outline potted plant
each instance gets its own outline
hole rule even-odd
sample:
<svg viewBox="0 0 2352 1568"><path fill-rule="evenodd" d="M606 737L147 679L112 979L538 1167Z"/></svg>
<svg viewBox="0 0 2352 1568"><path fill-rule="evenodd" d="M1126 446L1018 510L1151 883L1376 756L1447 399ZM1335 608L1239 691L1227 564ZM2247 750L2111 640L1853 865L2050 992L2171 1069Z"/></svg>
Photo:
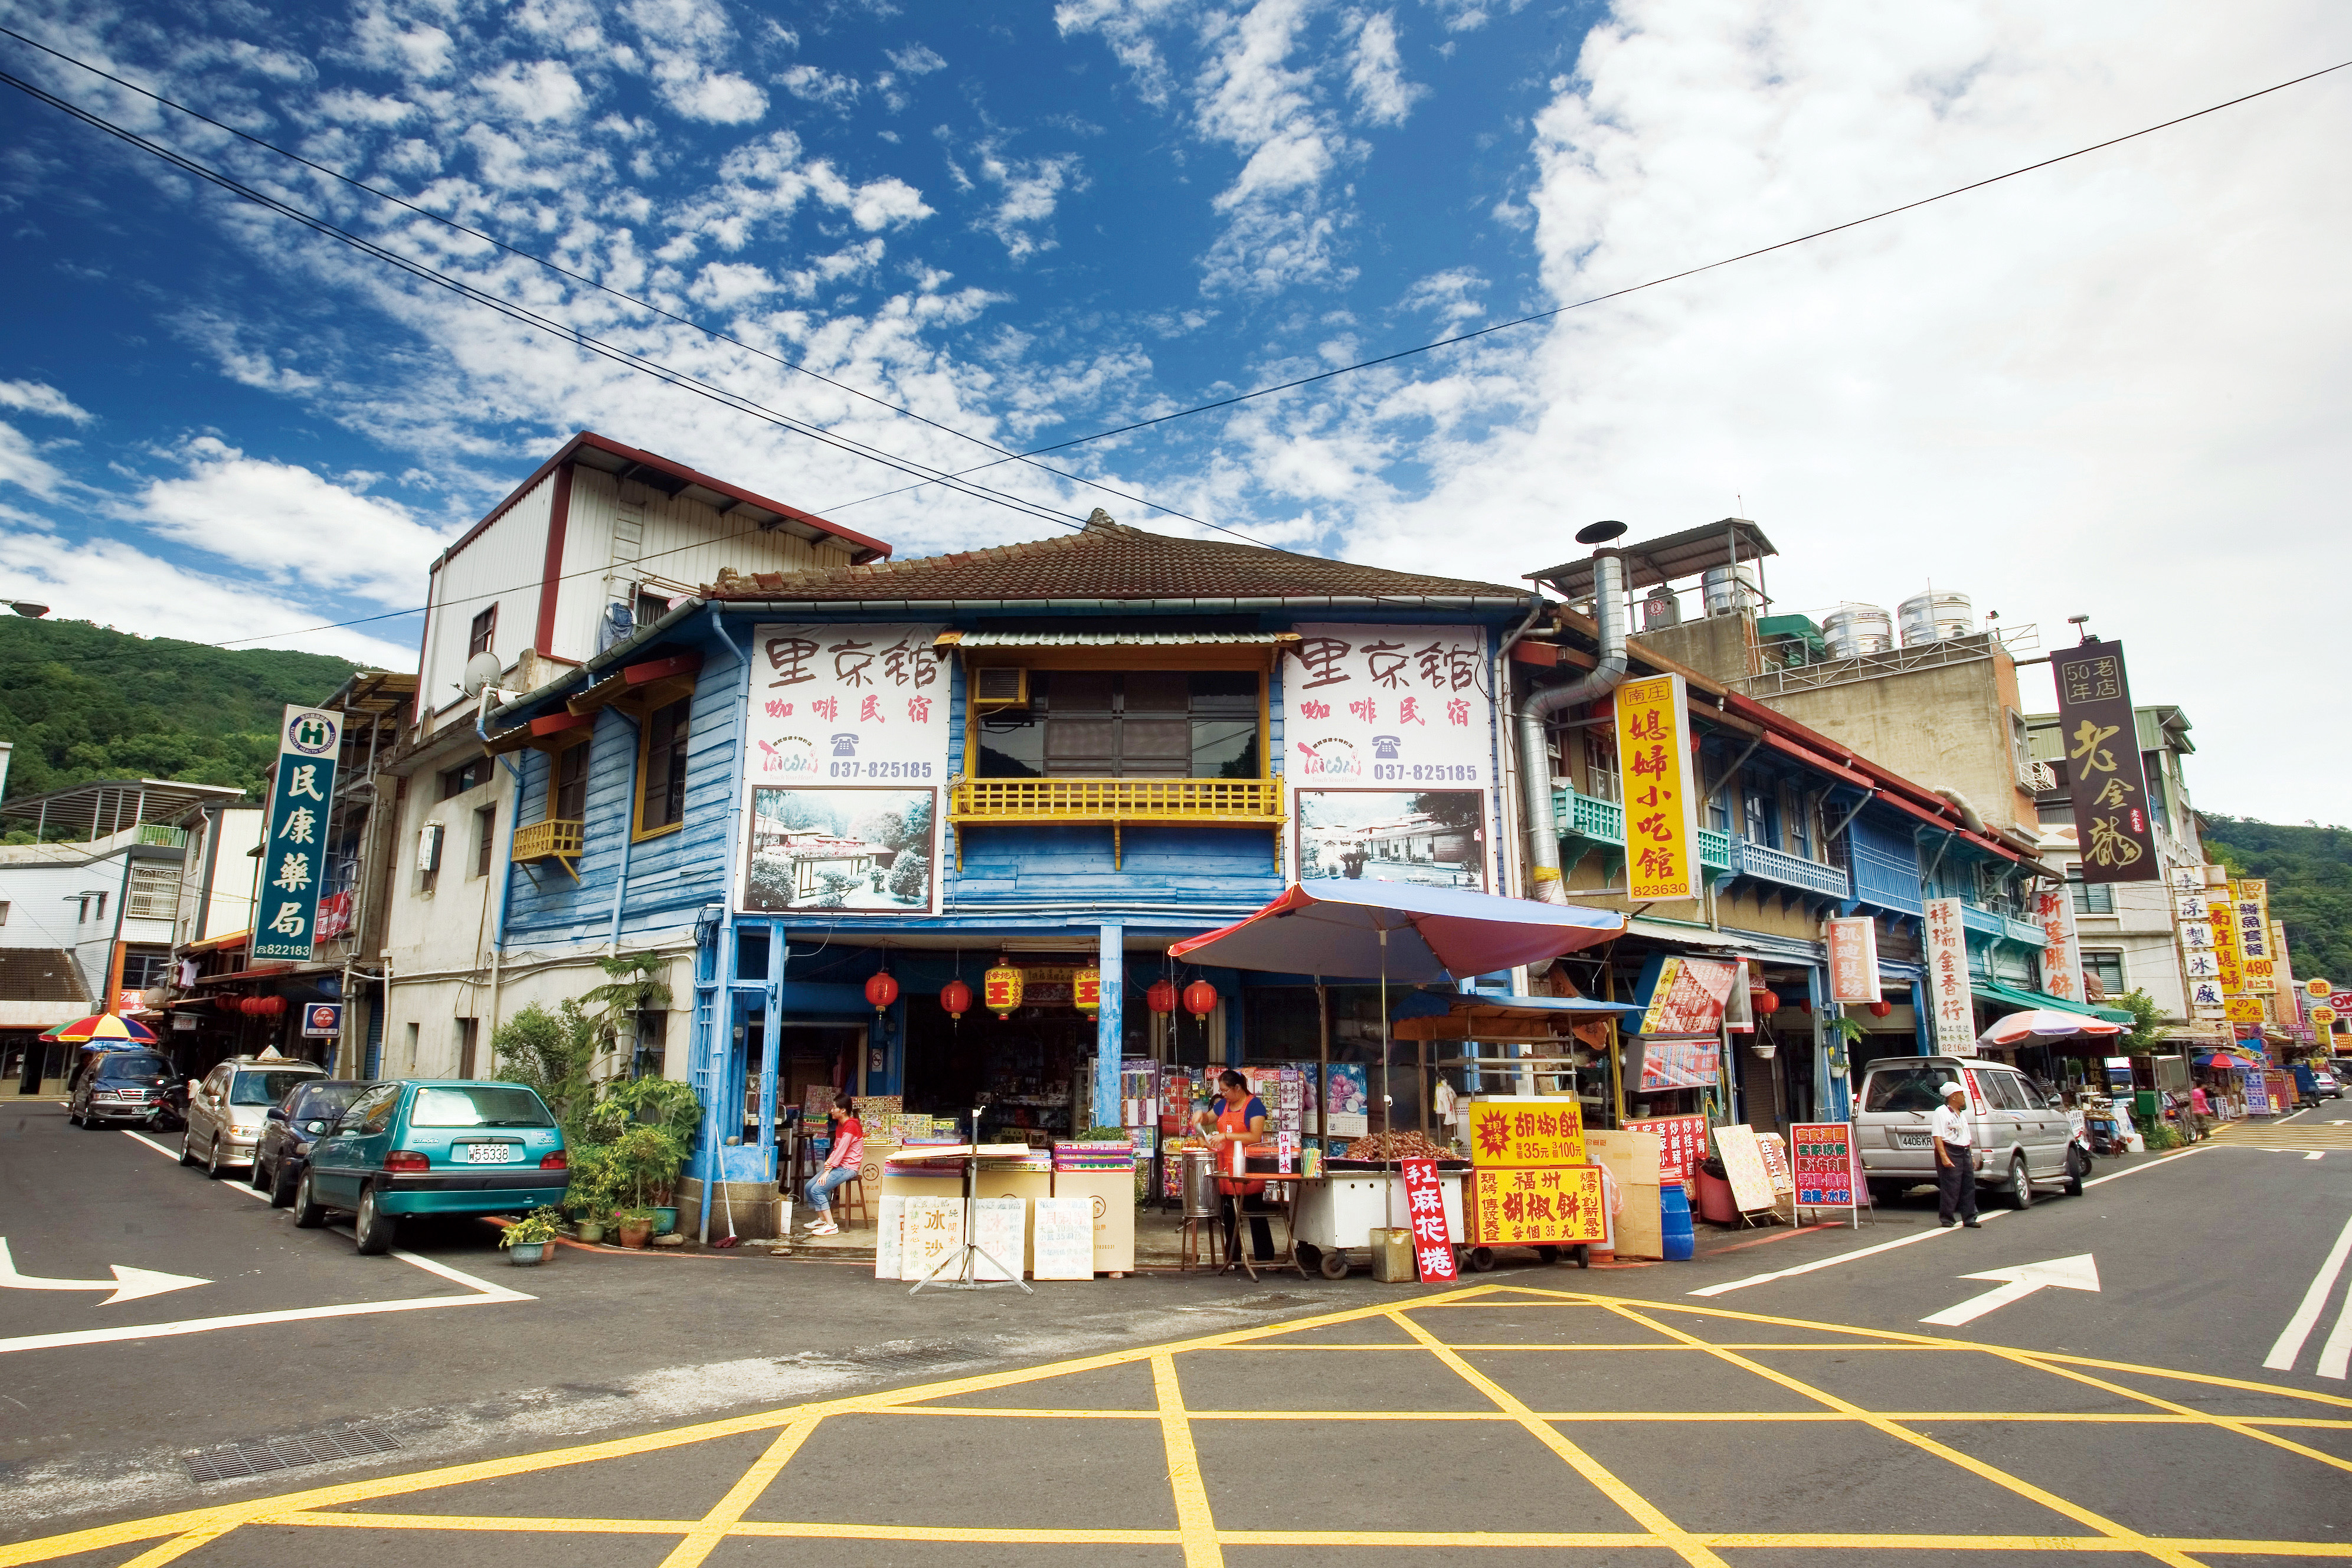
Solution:
<svg viewBox="0 0 2352 1568"><path fill-rule="evenodd" d="M634 1208L646 1212L650 1223L652 1205L668 1195L684 1160L684 1145L663 1128L640 1123L632 1125L610 1146L610 1161L617 1189L627 1197Z"/></svg>
<svg viewBox="0 0 2352 1568"><path fill-rule="evenodd" d="M584 1242L602 1242L605 1225L617 1196L614 1187L610 1145L587 1144L571 1149L571 1180L564 1201L564 1208L577 1217L574 1234Z"/></svg>
<svg viewBox="0 0 2352 1568"><path fill-rule="evenodd" d="M499 1239L499 1245L509 1251L509 1261L516 1266L528 1267L538 1266L543 1262L557 1233L556 1211L542 1207L507 1225Z"/></svg>
<svg viewBox="0 0 2352 1568"><path fill-rule="evenodd" d="M618 1228L618 1239L622 1247L638 1249L646 1247L653 1230L654 1216L651 1208L633 1207L616 1211L614 1215Z"/></svg>

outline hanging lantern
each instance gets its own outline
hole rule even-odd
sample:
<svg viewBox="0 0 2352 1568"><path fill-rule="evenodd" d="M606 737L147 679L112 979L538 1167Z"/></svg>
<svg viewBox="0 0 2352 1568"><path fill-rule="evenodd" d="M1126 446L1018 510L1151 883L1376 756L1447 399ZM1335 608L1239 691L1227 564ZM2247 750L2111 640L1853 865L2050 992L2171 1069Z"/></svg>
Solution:
<svg viewBox="0 0 2352 1568"><path fill-rule="evenodd" d="M1892 1004L1881 999L1868 1004L1867 1010L1874 1017L1882 1019L1888 1017L1893 1009Z"/></svg>
<svg viewBox="0 0 2352 1568"><path fill-rule="evenodd" d="M1219 998L1215 988L1204 979L1196 979L1182 989L1181 999L1186 1009L1197 1018L1203 1019L1217 1007Z"/></svg>
<svg viewBox="0 0 2352 1568"><path fill-rule="evenodd" d="M255 1016L255 998L249 997L236 998L235 1009L240 1015L247 1017Z"/></svg>
<svg viewBox="0 0 2352 1568"><path fill-rule="evenodd" d="M940 1006L955 1020L960 1021L961 1017L971 1009L972 1002L971 988L959 977L952 979L941 988L939 997Z"/></svg>
<svg viewBox="0 0 2352 1568"><path fill-rule="evenodd" d="M899 986L896 979L886 971L881 971L869 977L864 988L864 995L878 1014L891 1006L899 995Z"/></svg>
<svg viewBox="0 0 2352 1568"><path fill-rule="evenodd" d="M1078 1010L1091 1014L1098 1009L1100 1003L1101 977L1100 970L1096 967L1081 967L1075 972L1073 985L1074 1002Z"/></svg>
<svg viewBox="0 0 2352 1568"><path fill-rule="evenodd" d="M286 1000L283 997L272 995L248 998L247 1009L251 1016L268 1018L279 1016L286 1010Z"/></svg>
<svg viewBox="0 0 2352 1568"><path fill-rule="evenodd" d="M1769 989L1759 989L1751 992L1751 1009L1758 1018L1768 1018L1776 1012L1780 1005L1780 999L1776 992Z"/></svg>
<svg viewBox="0 0 2352 1568"><path fill-rule="evenodd" d="M1149 988L1146 998L1149 1009L1155 1014L1171 1014L1178 1005L1178 991L1172 981L1163 978L1155 982Z"/></svg>
<svg viewBox="0 0 2352 1568"><path fill-rule="evenodd" d="M1024 972L1001 956L998 964L985 972L983 979L984 1004L1003 1020L1021 1007L1024 994Z"/></svg>

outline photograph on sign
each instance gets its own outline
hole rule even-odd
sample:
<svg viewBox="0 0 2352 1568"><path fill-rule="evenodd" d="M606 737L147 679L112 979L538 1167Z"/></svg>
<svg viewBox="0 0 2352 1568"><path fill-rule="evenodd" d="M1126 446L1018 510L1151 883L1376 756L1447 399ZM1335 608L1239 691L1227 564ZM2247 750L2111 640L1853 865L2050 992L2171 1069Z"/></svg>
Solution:
<svg viewBox="0 0 2352 1568"><path fill-rule="evenodd" d="M1297 789L1297 865L1300 877L1375 881L1485 891L1486 793L1477 790L1450 789L1412 792L1367 790Z"/></svg>
<svg viewBox="0 0 2352 1568"><path fill-rule="evenodd" d="M1634 901L1678 901L1697 897L1699 865L1696 841L1697 800L1685 681L1679 674L1621 683L1613 695L1615 727L1621 768L1629 895Z"/></svg>
<svg viewBox="0 0 2352 1568"><path fill-rule="evenodd" d="M2102 641L2052 654L2052 666L2059 704L2060 726L2079 841L2082 875L2086 883L2155 881L2164 875L2156 852L2135 712L2129 695L2122 645Z"/></svg>
<svg viewBox="0 0 2352 1568"><path fill-rule="evenodd" d="M844 914L929 913L935 902L936 790L846 788L789 789L762 787L752 789L743 909L761 912L820 910Z"/></svg>
<svg viewBox="0 0 2352 1568"><path fill-rule="evenodd" d="M1401 626L1305 622L1282 667L1286 773L1298 788L1454 788L1485 791L1494 784L1492 705L1486 655L1486 633L1479 626Z"/></svg>
<svg viewBox="0 0 2352 1568"><path fill-rule="evenodd" d="M754 668L744 751L746 773L756 783L939 782L948 774L949 709L946 665L934 643L940 628L930 624L765 624L754 627Z"/></svg>
<svg viewBox="0 0 2352 1568"><path fill-rule="evenodd" d="M1733 960L1687 957L1668 953L1649 956L1635 987L1635 1001L1643 1010L1630 1025L1630 1031L1643 1036L1715 1036L1724 1024L1725 1010L1739 966Z"/></svg>

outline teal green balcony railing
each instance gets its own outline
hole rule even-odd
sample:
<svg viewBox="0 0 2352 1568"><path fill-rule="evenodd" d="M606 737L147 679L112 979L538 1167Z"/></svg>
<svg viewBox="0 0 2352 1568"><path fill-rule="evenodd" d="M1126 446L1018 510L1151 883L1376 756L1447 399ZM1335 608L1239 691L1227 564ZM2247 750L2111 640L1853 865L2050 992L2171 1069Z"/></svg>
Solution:
<svg viewBox="0 0 2352 1568"><path fill-rule="evenodd" d="M1701 828L1696 834L1702 864L1717 871L1728 872L1731 868L1730 839L1728 834Z"/></svg>
<svg viewBox="0 0 2352 1568"><path fill-rule="evenodd" d="M1734 874L1754 877L1841 900L1849 896L1851 883L1844 870L1741 840L1731 844Z"/></svg>
<svg viewBox="0 0 2352 1568"><path fill-rule="evenodd" d="M1624 809L1622 804L1587 796L1562 786L1553 791L1556 828L1559 835L1612 846L1622 851L1625 841ZM1727 834L1702 828L1696 833L1701 865L1720 873L1731 870L1730 843Z"/></svg>
<svg viewBox="0 0 2352 1568"><path fill-rule="evenodd" d="M2046 935L2039 925L2012 918L1994 910L1971 903L1963 902L1963 927L2000 940L2005 940L2030 947L2041 947L2047 940Z"/></svg>

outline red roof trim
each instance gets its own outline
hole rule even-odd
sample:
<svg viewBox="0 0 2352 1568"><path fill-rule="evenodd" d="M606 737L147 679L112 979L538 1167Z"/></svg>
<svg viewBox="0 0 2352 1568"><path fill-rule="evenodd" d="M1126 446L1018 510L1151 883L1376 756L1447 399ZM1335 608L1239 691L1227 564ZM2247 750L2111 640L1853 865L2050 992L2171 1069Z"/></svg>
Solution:
<svg viewBox="0 0 2352 1568"><path fill-rule="evenodd" d="M568 527L574 465L565 464L557 470L553 482L534 643L535 651L543 656L550 652L554 632L562 562Z"/></svg>

